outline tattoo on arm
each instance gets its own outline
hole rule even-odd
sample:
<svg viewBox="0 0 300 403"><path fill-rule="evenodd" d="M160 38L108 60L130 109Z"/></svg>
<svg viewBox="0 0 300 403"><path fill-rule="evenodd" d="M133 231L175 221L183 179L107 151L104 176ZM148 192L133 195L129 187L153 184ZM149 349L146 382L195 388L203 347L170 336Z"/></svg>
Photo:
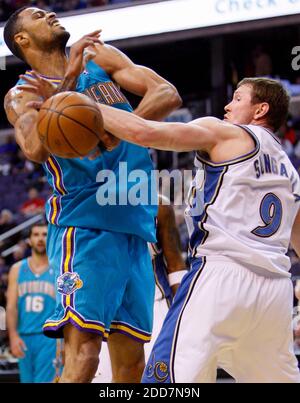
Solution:
<svg viewBox="0 0 300 403"><path fill-rule="evenodd" d="M20 117L20 114L16 110L20 103L21 99L20 100L21 96L20 94L19 98L17 97L14 99L10 94L6 96L4 100L4 109L9 120L11 124L14 124L16 120Z"/></svg>

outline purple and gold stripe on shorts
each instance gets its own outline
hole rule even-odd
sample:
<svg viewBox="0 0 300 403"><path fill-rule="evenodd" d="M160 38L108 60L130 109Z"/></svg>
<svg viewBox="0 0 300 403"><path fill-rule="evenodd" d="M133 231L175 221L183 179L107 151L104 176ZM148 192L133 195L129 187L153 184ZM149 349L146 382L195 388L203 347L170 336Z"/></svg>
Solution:
<svg viewBox="0 0 300 403"><path fill-rule="evenodd" d="M56 159L52 156L50 156L47 161L45 165L47 169L50 173L52 178L54 190L58 193L58 196L54 195L49 199L49 209L48 220L51 224L58 225L59 223L59 218L61 211L61 197L67 193L63 181L63 175L62 170L59 164Z"/></svg>
<svg viewBox="0 0 300 403"><path fill-rule="evenodd" d="M63 175L62 170L57 160L52 156L50 156L45 164L47 169L50 173L52 177L53 181L53 186L57 193L63 196L63 195L67 194L63 181Z"/></svg>
<svg viewBox="0 0 300 403"><path fill-rule="evenodd" d="M69 272L69 273L73 272L73 263L75 251L75 233L76 231L74 227L68 227L64 232L62 239L62 249L61 270L61 274ZM69 307L69 306L74 307L74 293L68 295L63 295L62 297L63 301L62 301L64 308Z"/></svg>
<svg viewBox="0 0 300 403"><path fill-rule="evenodd" d="M141 330L132 326L127 323L118 321L113 321L111 324L110 329L110 333L112 333L116 332L124 334L139 342L141 342L146 343L151 341L151 333Z"/></svg>
<svg viewBox="0 0 300 403"><path fill-rule="evenodd" d="M54 195L48 200L49 205L48 222L55 225L59 225L59 219L61 211L61 196L54 196Z"/></svg>
<svg viewBox="0 0 300 403"><path fill-rule="evenodd" d="M82 316L74 309L72 307L68 306L65 311L64 317L57 321L47 320L43 327L43 331L47 334L49 332L58 332L60 328L64 326L68 323L73 323L71 324L80 330L84 330L89 332L98 334L105 339L107 340L108 334L103 323L101 322L89 320L86 319Z"/></svg>

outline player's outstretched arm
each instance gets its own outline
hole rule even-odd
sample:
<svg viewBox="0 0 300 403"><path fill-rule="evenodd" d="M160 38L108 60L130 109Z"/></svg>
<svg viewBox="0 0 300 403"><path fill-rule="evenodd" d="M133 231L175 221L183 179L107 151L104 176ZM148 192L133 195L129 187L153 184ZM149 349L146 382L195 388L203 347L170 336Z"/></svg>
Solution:
<svg viewBox="0 0 300 403"><path fill-rule="evenodd" d="M21 359L24 355L25 345L23 341L20 337L17 330L18 318L18 284L17 282L20 265L20 263L17 263L11 267L9 274L7 296L7 304L6 308L7 314L7 326L9 335L10 345L11 350L13 355Z"/></svg>
<svg viewBox="0 0 300 403"><path fill-rule="evenodd" d="M175 123L157 122L143 119L133 114L104 105L98 104L103 116L105 129L119 138L142 146L155 148L160 150L181 151L186 151L203 150L208 152L216 145L220 138L217 128L221 121L214 118L204 118L200 124L199 119L188 124L180 123Z"/></svg>
<svg viewBox="0 0 300 403"><path fill-rule="evenodd" d="M34 94L24 91L22 91L14 87L6 95L4 101L4 107L8 121L15 127L15 137L18 144L28 159L40 163L44 162L49 158L49 153L42 144L39 138L36 126L37 121L38 111L33 108L28 107L27 103L31 102L40 101L40 97Z"/></svg>
<svg viewBox="0 0 300 403"><path fill-rule="evenodd" d="M94 61L98 64L125 90L143 98L134 112L139 116L147 119L156 120L161 120L170 114L174 110L181 106L182 101L175 87L170 83L152 70L143 66L134 64L126 55L119 50L109 45L96 45L96 54Z"/></svg>
<svg viewBox="0 0 300 403"><path fill-rule="evenodd" d="M101 110L104 120L104 128L118 138L143 146L157 149L181 152L198 151L205 151L218 162L235 158L252 151L255 147L254 141L250 135L243 129L238 126L230 124L213 117L209 117L197 119L189 123L175 123L157 122L143 119L133 114L114 108L105 105L97 104L98 108Z"/></svg>

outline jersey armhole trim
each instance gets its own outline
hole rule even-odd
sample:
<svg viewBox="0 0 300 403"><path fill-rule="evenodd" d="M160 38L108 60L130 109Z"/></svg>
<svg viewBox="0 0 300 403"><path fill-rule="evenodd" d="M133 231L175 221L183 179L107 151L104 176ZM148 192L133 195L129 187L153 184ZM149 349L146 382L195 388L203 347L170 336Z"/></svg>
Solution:
<svg viewBox="0 0 300 403"><path fill-rule="evenodd" d="M63 79L61 78L57 78L46 76L41 74L40 76L50 81L55 84L59 84L61 83ZM24 75L26 76L33 77L32 72L33 71L27 70Z"/></svg>
<svg viewBox="0 0 300 403"><path fill-rule="evenodd" d="M235 125L243 129L248 132L248 133L253 139L255 143L255 149L250 152L239 157L229 160L223 161L219 163L215 163L206 159L202 156L201 156L197 150L196 154L196 158L201 162L211 167L222 167L232 165L243 162L253 157L259 152L260 148L260 143L257 137L254 133L249 127L241 125Z"/></svg>
<svg viewBox="0 0 300 403"><path fill-rule="evenodd" d="M264 128L272 137L281 147L282 145L280 141L276 135L270 130L268 128Z"/></svg>
<svg viewBox="0 0 300 403"><path fill-rule="evenodd" d="M23 273L21 273L23 270L23 266L27 263L28 259L29 258L25 258L23 259L18 262L15 263L17 264L19 263L17 276L16 280L18 284L20 276Z"/></svg>

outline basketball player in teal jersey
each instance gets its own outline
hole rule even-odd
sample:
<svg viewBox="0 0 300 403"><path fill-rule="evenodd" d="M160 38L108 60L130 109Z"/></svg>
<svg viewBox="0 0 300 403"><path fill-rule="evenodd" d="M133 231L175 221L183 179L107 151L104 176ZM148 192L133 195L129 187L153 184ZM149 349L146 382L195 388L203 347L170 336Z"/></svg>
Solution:
<svg viewBox="0 0 300 403"><path fill-rule="evenodd" d="M57 304L55 314L44 326L45 333L51 337L65 337L65 365L61 382L87 382L92 380L98 365L98 359L102 339L109 337L110 348L113 352L114 382L139 382L144 366L143 343L150 341L152 322L152 305L154 293L153 273L146 243L155 241L155 219L157 207L152 205L99 206L96 199L97 190L102 186L96 179L98 173L105 169L115 170L117 174L117 196L128 193L134 184L127 183L128 189L123 189L118 176L119 162L127 162L128 172L138 168L147 172L148 178L145 183L148 188L152 166L147 149L123 142L110 152L106 152L94 159L64 159L49 155L39 140L36 130L37 111L27 106L29 101L37 101L41 98L15 87L5 97L5 107L8 119L15 127L16 138L27 158L44 164L53 193L47 204L47 216L49 221L48 256L57 276ZM4 35L6 43L15 55L25 61L40 75L48 77L62 91L74 88L92 97L95 101L132 112L132 108L120 90L119 86L143 98L134 113L142 117L155 120L160 120L180 105L180 98L174 87L150 69L136 65L117 49L99 43L99 31L85 37L72 47L69 62L65 54L65 47L69 35L59 23L55 14L29 7L18 11L6 23ZM83 50L91 45L95 56L82 71ZM36 76L29 70L18 84L30 83L30 76ZM106 141L110 148L113 142Z"/></svg>
<svg viewBox="0 0 300 403"><path fill-rule="evenodd" d="M55 371L54 362L56 355L56 344L55 340L47 338L43 333L43 327L45 320L55 311L55 279L54 270L49 266L46 251L46 246L47 226L38 224L32 227L29 238L29 243L32 249L32 253L30 257L14 264L10 270L7 297L7 320L11 351L15 357L19 358L20 381L27 383L52 382L55 377Z"/></svg>

